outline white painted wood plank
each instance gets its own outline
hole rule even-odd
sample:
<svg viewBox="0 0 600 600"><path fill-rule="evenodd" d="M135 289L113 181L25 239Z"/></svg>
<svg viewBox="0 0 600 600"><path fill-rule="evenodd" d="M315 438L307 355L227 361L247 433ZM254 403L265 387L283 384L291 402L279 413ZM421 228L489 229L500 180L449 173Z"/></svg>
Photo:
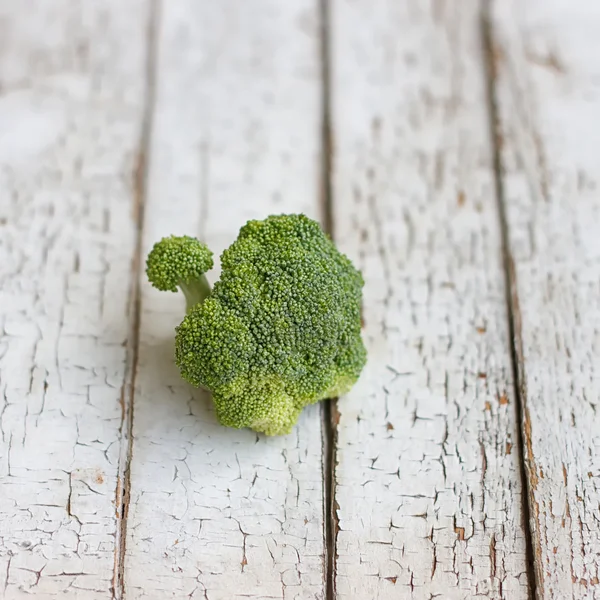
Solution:
<svg viewBox="0 0 600 600"><path fill-rule="evenodd" d="M530 492L531 521L536 562L537 598L600 599L600 286L600 174L600 130L597 123L600 113L600 5L594 2L565 0L518 2L494 1L493 24L495 40L495 81L500 120L504 193L513 265L513 300L524 411L524 433Z"/></svg>
<svg viewBox="0 0 600 600"><path fill-rule="evenodd" d="M358 262L366 278L364 313L369 362L359 385L339 403L336 491L338 523L336 572L337 598L528 598L528 588L516 428L499 220L495 197L478 2L334 0L331 17L332 39L335 237L343 250Z"/></svg>
<svg viewBox="0 0 600 600"><path fill-rule="evenodd" d="M202 598L230 600L237 598L323 598L323 514L320 419L318 406L308 410L290 437L266 438L247 430L226 429L217 423L210 400L181 380L173 358L174 327L184 316L184 298L155 291L143 281L141 342L135 390L134 436L125 577L126 598ZM145 250L164 235L185 233L202 237L218 254L235 239L240 226L249 218L265 218L269 213L301 211L316 216L320 183L320 84L317 0L263 0L259 2L171 0L162 4L156 96L144 236Z"/></svg>
<svg viewBox="0 0 600 600"><path fill-rule="evenodd" d="M121 395L125 377L127 336L130 328L128 305L136 234L134 180L145 95L146 2L29 0L0 3L0 580L0 595L4 600L36 596L42 598L111 598L117 524L115 501L122 416Z"/></svg>

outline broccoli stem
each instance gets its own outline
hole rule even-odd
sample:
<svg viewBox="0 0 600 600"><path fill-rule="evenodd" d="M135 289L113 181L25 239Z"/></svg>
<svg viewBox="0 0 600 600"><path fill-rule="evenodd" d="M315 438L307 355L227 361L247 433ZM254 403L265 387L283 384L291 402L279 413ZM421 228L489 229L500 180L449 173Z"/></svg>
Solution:
<svg viewBox="0 0 600 600"><path fill-rule="evenodd" d="M211 293L211 287L205 275L202 275L199 279L195 279L187 282L180 281L178 285L184 294L186 299L187 311L188 312L196 305L203 302L206 297Z"/></svg>

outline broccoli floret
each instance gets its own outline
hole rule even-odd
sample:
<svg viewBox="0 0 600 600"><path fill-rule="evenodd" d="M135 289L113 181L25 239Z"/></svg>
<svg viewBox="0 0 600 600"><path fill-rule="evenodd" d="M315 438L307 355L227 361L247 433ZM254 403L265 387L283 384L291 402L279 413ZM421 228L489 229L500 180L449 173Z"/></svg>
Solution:
<svg viewBox="0 0 600 600"><path fill-rule="evenodd" d="M317 223L302 215L269 216L265 221L249 221L241 230L237 240L221 255L222 275L209 296L193 306L176 330L175 358L183 379L212 391L218 418L223 425L239 428L247 427L272 435L289 433L305 405L347 393L357 380L366 360L366 351L362 341L360 311L363 280L348 258L339 252ZM167 255L170 263L180 264L173 244ZM153 258L154 268L164 274L172 269L161 269L157 258Z"/></svg>
<svg viewBox="0 0 600 600"><path fill-rule="evenodd" d="M170 236L156 243L148 256L146 273L151 284L159 290L176 292L179 287L185 295L188 311L195 305L204 300L210 293L210 286L204 274L213 267L213 254L211 250L197 239L187 236L178 237Z"/></svg>

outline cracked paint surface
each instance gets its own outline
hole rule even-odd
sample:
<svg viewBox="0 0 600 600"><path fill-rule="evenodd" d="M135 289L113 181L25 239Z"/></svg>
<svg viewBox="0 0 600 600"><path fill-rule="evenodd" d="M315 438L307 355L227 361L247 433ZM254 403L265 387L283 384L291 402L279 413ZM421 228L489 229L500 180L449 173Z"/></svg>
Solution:
<svg viewBox="0 0 600 600"><path fill-rule="evenodd" d="M525 7L516 2L495 2L492 22L496 45L496 85L500 133L506 141L502 148L511 266L512 298L524 410L523 434L530 495L532 533L538 598L567 598L592 600L600 597L600 384L597 374L600 339L600 248L597 241L600 212L597 148L600 138L595 127L599 106L597 94L600 12L597 5L557 1L549 12L545 3L536 0Z"/></svg>
<svg viewBox="0 0 600 600"><path fill-rule="evenodd" d="M499 222L497 211L481 48L479 2L378 3L335 1L332 89L336 90L332 112L337 151L334 185L335 235L343 250L356 260L366 279L364 312L369 362L360 384L339 405L337 464L335 471L338 530L335 583L337 598L528 598L521 481L519 470L514 399Z"/></svg>
<svg viewBox="0 0 600 600"><path fill-rule="evenodd" d="M408 599L529 598L532 591L527 562L520 453L526 461L537 598L600 598L600 536L598 386L593 376L598 345L597 141L589 126L597 120L595 80L598 11L583 1L492 1L491 24L481 26L483 2L329 0L327 12L317 0L262 1L258 12L248 2L27 0L0 6L0 597L161 599ZM246 220L284 211L322 215L328 162L333 169L331 212L335 239L366 275L364 321L370 361L358 387L334 409L335 469L324 478L320 407L307 409L291 436L273 438L218 426L209 397L183 383L173 362L173 330L184 314L183 298L150 290L136 259L138 239L144 254L161 235L188 233L202 238L219 254ZM485 59L498 104L501 169L510 255L508 269L523 415L524 448L520 448L507 314L500 217L496 198ZM323 135L321 27L327 29L331 54L331 139ZM324 523L324 484L331 476L335 554L329 579ZM482 53L482 30L490 35L490 57Z"/></svg>
<svg viewBox="0 0 600 600"><path fill-rule="evenodd" d="M0 239L0 596L6 600L36 595L41 598L111 598L117 519L115 505L122 410L120 401L127 357L125 346L129 326L128 299L135 231L131 216L133 158L137 149L143 94L144 32L139 20L145 13L144 3L111 1L101 4L69 1L7 3L0 10Z"/></svg>
<svg viewBox="0 0 600 600"><path fill-rule="evenodd" d="M174 327L184 318L184 298L155 291L143 278L139 360L135 384L131 487L124 578L126 598L193 598L215 600L243 598L324 598L323 489L321 423L318 405L307 410L291 435L275 439L218 425L210 398L182 381L173 360ZM241 225L251 218L264 218L272 212L303 212L318 217L320 123L317 3L311 0L263 1L259 12L239 0L215 3L180 0L163 4L158 34L157 79L144 236L144 252L165 234L198 235L217 255L234 240Z"/></svg>

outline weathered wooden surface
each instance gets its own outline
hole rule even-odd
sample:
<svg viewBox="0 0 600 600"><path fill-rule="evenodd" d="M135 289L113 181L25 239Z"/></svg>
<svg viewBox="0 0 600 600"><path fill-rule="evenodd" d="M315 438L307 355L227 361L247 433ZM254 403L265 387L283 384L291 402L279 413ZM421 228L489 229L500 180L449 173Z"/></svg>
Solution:
<svg viewBox="0 0 600 600"><path fill-rule="evenodd" d="M222 428L217 422L209 399L182 381L173 362L173 333L184 314L183 298L153 291L143 277L139 359L135 385L131 486L124 580L126 598L203 598L230 600L237 598L323 598L323 502L319 406L308 410L291 436L270 439L256 433ZM273 212L305 212L317 217L320 182L320 87L318 5L314 0L264 0L256 5L240 0L209 2L178 0L163 3L157 35L156 83L144 230L144 253L160 238L171 233L199 235L218 254L235 239L240 226L249 218L261 218Z"/></svg>
<svg viewBox="0 0 600 600"><path fill-rule="evenodd" d="M145 98L146 2L111 0L103 2L42 1L0 2L0 574L0 596L4 599L28 597L101 599L111 597L117 526L116 497L127 338L130 326L129 297L136 232L134 178Z"/></svg>
<svg viewBox="0 0 600 600"><path fill-rule="evenodd" d="M598 194L600 8L587 0L394 1L340 0L175 0L144 2L73 0L0 2L0 598L234 599L532 598L583 600L600 599L600 389L596 372L600 349L600 202ZM364 314L369 363L358 386L333 409L333 432L321 424L320 407L308 409L292 435L275 439L218 426L210 399L182 382L173 363L173 329L184 314L183 298L151 290L143 272L143 258L153 243L169 233L198 235L220 254L246 220L284 211L331 217L334 238L366 275ZM526 539L530 539L535 575L528 564Z"/></svg>
<svg viewBox="0 0 600 600"><path fill-rule="evenodd" d="M524 414L524 432L538 598L600 598L600 381L598 374L600 351L600 209L599 186L600 43L600 5L583 0L547 2L539 1L495 1L493 19L496 100L498 104L504 191L510 250L514 266L512 273L512 297Z"/></svg>
<svg viewBox="0 0 600 600"><path fill-rule="evenodd" d="M496 203L480 29L480 3L472 0L458 3L336 0L331 14L334 165L334 232L339 245L358 263L366 278L364 316L370 359L360 383L339 405L336 484L339 526L335 582L338 598L528 598L528 587L517 437L500 234Z"/></svg>

